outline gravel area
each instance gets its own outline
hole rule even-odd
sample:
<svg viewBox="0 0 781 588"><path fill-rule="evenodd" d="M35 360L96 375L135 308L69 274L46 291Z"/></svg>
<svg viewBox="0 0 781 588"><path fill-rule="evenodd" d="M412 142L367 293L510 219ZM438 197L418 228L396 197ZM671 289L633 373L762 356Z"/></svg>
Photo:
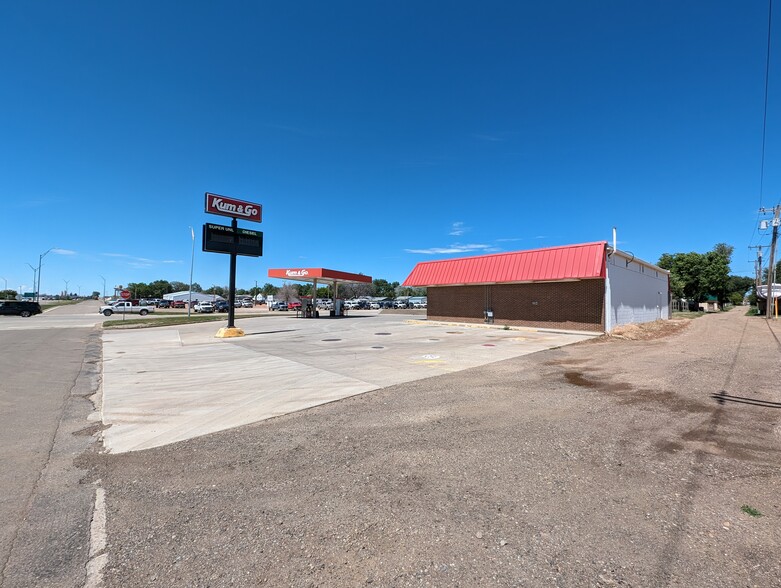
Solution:
<svg viewBox="0 0 781 588"><path fill-rule="evenodd" d="M781 444L781 326L736 310L709 315L647 337L608 337L381 390L290 415L161 448L121 455L85 454L80 461L105 488L108 522L106 586L574 586L780 586Z"/></svg>

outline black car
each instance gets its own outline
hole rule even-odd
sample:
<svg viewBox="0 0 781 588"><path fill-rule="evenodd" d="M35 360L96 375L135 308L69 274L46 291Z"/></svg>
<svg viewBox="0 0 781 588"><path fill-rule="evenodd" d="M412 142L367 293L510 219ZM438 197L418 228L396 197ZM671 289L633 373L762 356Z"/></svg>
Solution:
<svg viewBox="0 0 781 588"><path fill-rule="evenodd" d="M166 299L163 299L158 301L157 306L160 308L170 308L171 306L171 301Z"/></svg>
<svg viewBox="0 0 781 588"><path fill-rule="evenodd" d="M4 300L0 302L0 315L17 315L23 317L28 317L32 315L42 313L41 307L37 302L25 301Z"/></svg>
<svg viewBox="0 0 781 588"><path fill-rule="evenodd" d="M220 312L228 312L230 306L228 302L223 300L222 300L214 302L214 307L215 311Z"/></svg>

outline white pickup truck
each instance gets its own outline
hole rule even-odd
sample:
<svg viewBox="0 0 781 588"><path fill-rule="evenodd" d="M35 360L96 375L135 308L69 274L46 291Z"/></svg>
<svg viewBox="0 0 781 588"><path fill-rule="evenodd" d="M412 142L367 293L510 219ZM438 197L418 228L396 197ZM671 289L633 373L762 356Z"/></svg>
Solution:
<svg viewBox="0 0 781 588"><path fill-rule="evenodd" d="M119 301L107 306L101 306L99 312L105 316L108 317L115 313L126 314L137 314L144 316L151 312L154 312L155 308L154 306L143 306L127 301Z"/></svg>

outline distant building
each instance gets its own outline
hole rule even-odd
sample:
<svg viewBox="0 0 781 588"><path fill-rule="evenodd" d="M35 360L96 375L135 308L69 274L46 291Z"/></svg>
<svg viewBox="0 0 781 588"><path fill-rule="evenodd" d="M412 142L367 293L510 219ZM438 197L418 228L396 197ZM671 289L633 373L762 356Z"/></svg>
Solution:
<svg viewBox="0 0 781 588"><path fill-rule="evenodd" d="M201 292L192 292L192 300L215 302L219 300L225 300L225 298L219 295L208 294ZM184 301L186 302L190 300L190 291L181 291L173 293L166 294L162 297L167 300L176 301Z"/></svg>
<svg viewBox="0 0 781 588"><path fill-rule="evenodd" d="M718 312L721 308L717 297L712 295L707 295L705 301L699 303L699 310L706 312Z"/></svg>
<svg viewBox="0 0 781 588"><path fill-rule="evenodd" d="M625 252L614 250L603 241L591 243L418 263L402 285L406 287L427 287L428 318L469 322L493 322L497 324L607 332L622 324L649 322L670 317L669 272Z"/></svg>

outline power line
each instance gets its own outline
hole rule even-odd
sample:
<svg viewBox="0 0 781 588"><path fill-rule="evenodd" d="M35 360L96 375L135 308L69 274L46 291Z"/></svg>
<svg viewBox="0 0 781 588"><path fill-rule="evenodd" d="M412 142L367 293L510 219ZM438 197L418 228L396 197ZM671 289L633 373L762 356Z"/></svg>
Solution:
<svg viewBox="0 0 781 588"><path fill-rule="evenodd" d="M772 0L768 1L768 21L767 44L766 63L765 82L764 101L763 124L761 159L760 186L760 202L759 207L762 208L763 204L764 173L765 163L766 139L768 105L769 83L770 60L771 52L771 36L772 14Z"/></svg>

